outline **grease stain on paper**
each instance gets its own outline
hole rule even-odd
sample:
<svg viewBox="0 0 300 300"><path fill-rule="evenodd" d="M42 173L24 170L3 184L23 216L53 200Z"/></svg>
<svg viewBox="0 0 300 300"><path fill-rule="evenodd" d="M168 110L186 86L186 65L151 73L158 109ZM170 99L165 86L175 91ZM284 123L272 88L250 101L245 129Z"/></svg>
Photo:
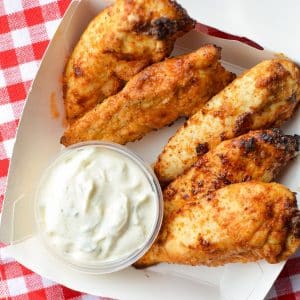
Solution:
<svg viewBox="0 0 300 300"><path fill-rule="evenodd" d="M50 107L51 115L53 119L58 119L60 115L59 111L58 110L58 106L56 93L54 92L52 92L50 96Z"/></svg>

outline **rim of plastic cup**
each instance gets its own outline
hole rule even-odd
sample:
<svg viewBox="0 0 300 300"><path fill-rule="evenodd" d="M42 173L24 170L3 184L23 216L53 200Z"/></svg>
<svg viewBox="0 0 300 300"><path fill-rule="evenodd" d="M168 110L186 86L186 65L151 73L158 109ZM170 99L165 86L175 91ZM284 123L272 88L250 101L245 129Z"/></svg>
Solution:
<svg viewBox="0 0 300 300"><path fill-rule="evenodd" d="M139 156L124 146L112 142L96 141L88 141L75 144L64 149L60 152L45 170L42 175L37 187L34 200L35 202L34 206L35 222L37 226L37 233L50 254L56 257L62 262L79 271L91 274L104 274L118 271L130 266L145 254L149 249L155 240L159 232L162 223L163 213L163 200L162 191L158 179L149 165ZM91 146L98 147L111 150L125 156L138 166L145 176L155 195L156 207L156 216L151 231L148 235L143 244L127 255L122 256L118 258L100 261L94 265L91 263L89 264L79 263L54 249L47 239L41 223L38 206L40 189L49 172L53 167L57 161L75 149L85 148Z"/></svg>

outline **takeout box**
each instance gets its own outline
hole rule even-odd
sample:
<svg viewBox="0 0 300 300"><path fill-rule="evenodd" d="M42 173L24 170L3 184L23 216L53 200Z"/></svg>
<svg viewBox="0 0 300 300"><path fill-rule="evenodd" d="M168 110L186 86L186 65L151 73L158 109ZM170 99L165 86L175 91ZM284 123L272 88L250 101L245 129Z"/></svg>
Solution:
<svg viewBox="0 0 300 300"><path fill-rule="evenodd" d="M89 21L107 5L107 1L93 0L86 0L72 2L46 52L30 91L20 123L10 167L6 195L2 215L0 231L0 240L10 245L2 250L6 255L13 257L23 265L43 276L75 290L97 295L121 299L184 299L239 299L263 299L285 263L272 265L263 261L245 264L231 264L221 267L210 268L202 266L196 267L162 264L143 270L137 270L132 267L116 273L105 275L88 275L72 269L51 256L40 242L35 232L33 202L36 185L43 171L62 148L59 141L63 131L63 108L61 78L66 60ZM239 73L263 60L275 57L271 51L259 50L243 43L233 40L237 37L223 34L213 29L198 25L197 29L177 40L173 54L176 55L194 50L206 43L212 43L222 47L222 58L224 66L235 73ZM174 125L149 134L141 140L127 145L146 160L149 164L153 162L168 139L182 123L180 119ZM299 188L296 175L300 168L300 160L296 159L286 170L280 181L296 192ZM300 135L300 110L297 115L283 127L286 132ZM54 101L57 105L60 118L54 118L50 108ZM225 39L203 34L203 29L217 36L225 37Z"/></svg>

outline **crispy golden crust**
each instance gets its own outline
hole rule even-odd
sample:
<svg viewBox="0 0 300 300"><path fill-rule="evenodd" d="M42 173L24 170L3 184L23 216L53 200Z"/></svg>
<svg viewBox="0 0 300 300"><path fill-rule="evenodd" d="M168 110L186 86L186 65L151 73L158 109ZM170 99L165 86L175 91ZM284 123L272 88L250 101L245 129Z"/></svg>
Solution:
<svg viewBox="0 0 300 300"><path fill-rule="evenodd" d="M163 192L164 200L164 219L166 220L171 213L179 209L187 202L193 201L198 198L202 198L207 196L212 192L229 184L243 182L253 180L258 181L269 182L273 181L288 162L297 155L298 147L298 136L285 135L278 129L252 131L239 137L229 140L221 142L218 146L199 158L195 165L173 181Z"/></svg>
<svg viewBox="0 0 300 300"><path fill-rule="evenodd" d="M123 144L140 138L151 130L158 129L171 123L181 116L189 116L194 113L234 78L233 74L225 70L219 63L220 55L220 49L212 45L207 45L194 52L151 65L133 77L127 84L121 92L108 98L69 127L60 141L65 145L68 145L87 140L104 140Z"/></svg>
<svg viewBox="0 0 300 300"><path fill-rule="evenodd" d="M299 233L300 218L294 194L285 187L276 183L261 183L255 181L229 185L214 192L208 197L186 204L174 214L172 219L166 226L164 239L154 245L134 266L139 267L145 267L159 262L176 263L192 265L199 265L216 266L234 262L248 262L265 259L270 263L276 263L287 258L291 254L295 253L300 244Z"/></svg>
<svg viewBox="0 0 300 300"><path fill-rule="evenodd" d="M260 129L279 126L292 115L300 99L300 74L299 69L295 64L288 60L284 59L273 59L275 60L264 61L248 71L228 85L225 89L211 99L207 104L188 120L186 124L178 130L176 134L171 138L160 155L155 166L155 171L161 182L169 182L181 174L193 164L203 154L217 145L222 141L228 139L238 136L250 130Z"/></svg>
<svg viewBox="0 0 300 300"><path fill-rule="evenodd" d="M91 22L81 37L72 54L66 66L64 77L64 100L68 122L72 122L106 98L118 92L130 78L151 63L160 61L170 54L176 39L194 27L194 21L189 17L184 9L174 1L168 0L139 0L134 1L126 0L117 0L115 4L105 9L95 18Z"/></svg>

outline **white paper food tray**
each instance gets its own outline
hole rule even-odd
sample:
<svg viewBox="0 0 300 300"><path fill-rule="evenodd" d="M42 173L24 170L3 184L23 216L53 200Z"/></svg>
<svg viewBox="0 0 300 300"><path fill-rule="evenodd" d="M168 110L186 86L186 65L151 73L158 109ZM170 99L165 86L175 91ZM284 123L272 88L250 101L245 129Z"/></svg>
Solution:
<svg viewBox="0 0 300 300"><path fill-rule="evenodd" d="M61 87L61 77L67 57L89 21L107 5L107 1L85 0L72 2L47 50L29 94L20 123L9 171L8 182L0 229L0 240L11 245L3 249L5 255L13 257L25 266L43 276L76 290L96 295L122 299L184 299L224 300L263 299L282 269L284 263L273 265L263 262L244 264L230 264L219 268L195 267L162 264L143 270L137 270L132 267L122 271L108 275L87 275L71 269L49 254L34 234L33 209L33 197L36 185L44 169L62 148L59 141L63 131L63 105ZM236 73L253 66L262 60L273 57L272 51L258 50L239 42L212 37L196 31L192 31L177 41L173 54L175 55L194 50L206 43L213 43L222 47L222 59L225 67ZM149 134L140 141L126 145L135 151L150 163L154 161L168 139L183 122L179 121L172 126ZM280 181L296 192L299 188L296 174L300 169L300 161L298 157L286 170ZM300 110L297 114L284 128L287 133L300 134ZM53 119L50 107L50 98L52 93L56 94L61 119ZM184 6L187 1L181 1Z"/></svg>

